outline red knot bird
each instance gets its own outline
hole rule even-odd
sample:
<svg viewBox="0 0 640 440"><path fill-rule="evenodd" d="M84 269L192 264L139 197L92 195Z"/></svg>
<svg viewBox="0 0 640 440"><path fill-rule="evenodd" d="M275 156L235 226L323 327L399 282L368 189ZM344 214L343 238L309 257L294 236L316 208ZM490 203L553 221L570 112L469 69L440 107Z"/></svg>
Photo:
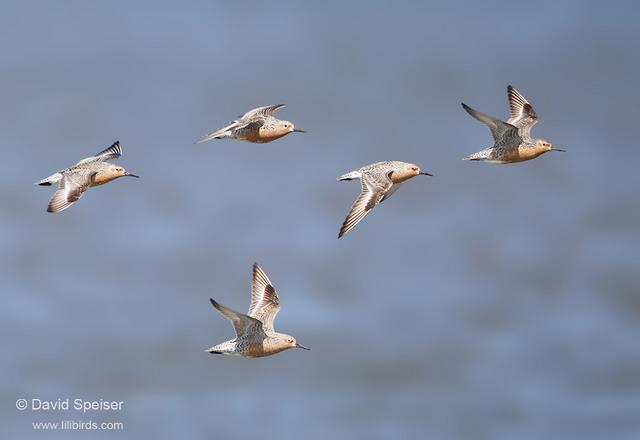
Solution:
<svg viewBox="0 0 640 440"><path fill-rule="evenodd" d="M482 113L462 103L463 108L472 116L489 127L494 139L493 146L467 156L462 160L472 160L503 164L519 162L533 159L549 151L566 151L553 147L551 143L543 139L533 139L530 135L531 128L538 122L538 116L530 104L516 89L509 85L507 88L511 117L505 122Z"/></svg>
<svg viewBox="0 0 640 440"><path fill-rule="evenodd" d="M205 351L214 354L236 355L247 357L262 357L272 355L290 348L310 349L297 343L295 338L287 334L275 332L274 327L274 320L280 309L280 303L279 298L271 282L265 273L258 265L254 263L253 271L251 303L247 315L243 314L223 306L211 298L210 303L223 315L231 321L235 330L236 338L216 345Z"/></svg>
<svg viewBox="0 0 640 440"><path fill-rule="evenodd" d="M278 110L285 107L285 104L274 105L261 107L251 110L246 113L222 128L207 134L195 142L197 144L203 143L212 139L219 139L228 138L242 140L257 143L267 143L282 137L293 132L306 132L303 130L297 129L292 122L278 119L273 114Z"/></svg>
<svg viewBox="0 0 640 440"><path fill-rule="evenodd" d="M123 154L118 140L109 147L93 156L83 159L73 166L57 172L35 184L43 186L50 186L56 184L58 188L50 200L46 211L53 213L63 211L79 199L88 188L101 185L123 176L140 177L128 172L122 167L118 165L107 163L108 160L119 158Z"/></svg>
<svg viewBox="0 0 640 440"><path fill-rule="evenodd" d="M340 230L338 238L342 237L367 215L375 206L390 197L399 187L401 183L415 176L420 175L432 176L432 174L421 172L420 167L414 164L398 161L385 161L368 165L358 169L337 177L337 181L346 180L360 179L362 188L359 196L353 204Z"/></svg>

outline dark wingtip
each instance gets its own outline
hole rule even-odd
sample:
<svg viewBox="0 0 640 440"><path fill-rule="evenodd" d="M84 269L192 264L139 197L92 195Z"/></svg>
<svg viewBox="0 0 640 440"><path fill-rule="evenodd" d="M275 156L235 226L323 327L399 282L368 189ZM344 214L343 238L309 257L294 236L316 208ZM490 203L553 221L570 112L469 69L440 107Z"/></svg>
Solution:
<svg viewBox="0 0 640 440"><path fill-rule="evenodd" d="M210 301L213 306L213 307L217 309L219 304L213 299L211 298L209 298Z"/></svg>
<svg viewBox="0 0 640 440"><path fill-rule="evenodd" d="M51 182L42 182L40 183L36 183L36 185L43 186L52 186Z"/></svg>
<svg viewBox="0 0 640 440"><path fill-rule="evenodd" d="M461 103L462 106L465 111L469 114L475 118L477 118L477 116L473 113L478 113L474 109L464 103Z"/></svg>

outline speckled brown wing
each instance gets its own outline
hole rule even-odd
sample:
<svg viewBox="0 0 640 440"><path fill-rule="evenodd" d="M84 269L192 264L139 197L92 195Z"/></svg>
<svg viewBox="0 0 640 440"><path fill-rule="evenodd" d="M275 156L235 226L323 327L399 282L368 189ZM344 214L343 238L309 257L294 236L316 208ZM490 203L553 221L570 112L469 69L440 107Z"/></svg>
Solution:
<svg viewBox="0 0 640 440"><path fill-rule="evenodd" d="M93 156L84 159L78 162L77 166L78 165L90 162L99 161L106 161L119 158L122 154L122 149L121 149L119 141L115 141L112 145Z"/></svg>
<svg viewBox="0 0 640 440"><path fill-rule="evenodd" d="M238 338L249 336L253 337L261 335L266 336L264 334L262 322L254 318L238 312L222 305L216 301L210 298L211 303L220 313L231 321Z"/></svg>
<svg viewBox="0 0 640 440"><path fill-rule="evenodd" d="M506 122L518 128L521 136L524 137L529 138L531 129L538 121L538 116L528 101L515 89L510 84L507 88L509 103L511 118Z"/></svg>
<svg viewBox="0 0 640 440"><path fill-rule="evenodd" d="M522 139L518 132L518 128L511 124L492 117L474 109L462 103L463 108L473 117L487 126L490 130L496 146L516 147L522 143Z"/></svg>
<svg viewBox="0 0 640 440"><path fill-rule="evenodd" d="M357 224L379 203L384 199L387 193L392 188L393 184L387 174L383 172L377 173L372 172L368 173L363 173L361 177L361 193L353 204L342 225L338 237L339 238L351 230Z"/></svg>
<svg viewBox="0 0 640 440"><path fill-rule="evenodd" d="M250 120L256 118L264 118L273 117L274 113L278 110L287 106L284 104L275 104L277 105L272 105L260 107L251 110L245 113L241 118L241 120Z"/></svg>
<svg viewBox="0 0 640 440"><path fill-rule="evenodd" d="M260 119L255 119L249 122L245 122L234 129L234 133L237 138L248 140L252 142L260 142L260 131L261 127L265 124L265 118L258 118Z"/></svg>
<svg viewBox="0 0 640 440"><path fill-rule="evenodd" d="M265 332L274 331L274 320L280 309L280 303L279 298L271 282L266 274L258 264L254 262L252 277L252 292L251 303L249 308L248 315L262 322Z"/></svg>
<svg viewBox="0 0 640 440"><path fill-rule="evenodd" d="M53 213L61 212L69 207L79 199L90 186L91 178L98 172L89 170L80 170L64 174L62 179L60 180L58 188L50 200L48 206L47 211Z"/></svg>

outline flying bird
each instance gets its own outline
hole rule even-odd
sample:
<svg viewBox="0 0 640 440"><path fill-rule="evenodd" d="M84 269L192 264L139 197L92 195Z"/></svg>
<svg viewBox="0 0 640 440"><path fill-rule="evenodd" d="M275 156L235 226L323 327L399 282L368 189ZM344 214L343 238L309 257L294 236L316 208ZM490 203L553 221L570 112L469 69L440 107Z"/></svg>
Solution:
<svg viewBox="0 0 640 440"><path fill-rule="evenodd" d="M528 101L515 89L510 84L507 88L511 116L506 122L492 117L475 110L463 103L462 107L472 116L490 128L494 141L493 146L467 156L462 160L472 160L503 164L519 162L533 159L549 151L566 151L553 147L549 141L542 139L533 139L530 135L531 128L538 122L538 116Z"/></svg>
<svg viewBox="0 0 640 440"><path fill-rule="evenodd" d="M197 144L203 143L212 139L221 139L226 138L242 140L257 143L267 143L282 137L293 132L306 132L303 130L297 129L292 122L278 119L273 114L278 110L285 107L285 104L273 105L255 108L249 111L224 127L207 134L195 142Z"/></svg>
<svg viewBox="0 0 640 440"><path fill-rule="evenodd" d="M48 204L47 211L53 213L65 210L82 197L88 188L104 184L123 176L140 177L128 172L121 166L109 163L107 161L119 158L122 154L121 144L117 141L109 147L93 156L83 159L73 166L57 172L35 184L45 186L57 185L57 189Z"/></svg>
<svg viewBox="0 0 640 440"><path fill-rule="evenodd" d="M368 165L358 169L337 177L338 181L347 180L360 179L361 183L361 193L353 204L343 223L338 236L340 238L349 231L358 223L378 204L390 197L399 187L403 182L418 175L424 175L431 176L433 175L422 171L419 166L414 164L397 161L385 161Z"/></svg>
<svg viewBox="0 0 640 440"><path fill-rule="evenodd" d="M253 268L251 303L247 314L240 313L224 306L212 299L210 301L214 308L231 321L236 334L235 338L213 346L206 351L213 354L237 355L247 357L262 357L272 355L291 348L309 349L297 343L294 337L283 333L279 333L274 330L274 320L280 309L280 301L272 283L259 265L254 263Z"/></svg>

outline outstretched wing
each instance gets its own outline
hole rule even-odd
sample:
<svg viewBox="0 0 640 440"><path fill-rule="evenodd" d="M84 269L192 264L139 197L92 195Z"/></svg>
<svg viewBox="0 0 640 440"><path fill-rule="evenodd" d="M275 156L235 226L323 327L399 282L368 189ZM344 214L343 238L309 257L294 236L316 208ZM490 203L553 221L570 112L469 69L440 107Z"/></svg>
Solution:
<svg viewBox="0 0 640 440"><path fill-rule="evenodd" d="M507 123L511 124L518 128L519 132L522 137L530 137L530 130L538 121L538 116L528 101L515 89L510 84L507 88L511 116Z"/></svg>
<svg viewBox="0 0 640 440"><path fill-rule="evenodd" d="M90 186L91 178L98 172L87 170L78 170L80 171L65 174L60 181L58 188L50 200L47 209L48 212L55 213L65 210L78 200Z"/></svg>
<svg viewBox="0 0 640 440"><path fill-rule="evenodd" d="M266 106L256 108L249 111L244 114L241 118L243 120L247 120L257 118L266 117L270 117L278 110L285 107L285 104L278 104L274 105Z"/></svg>
<svg viewBox="0 0 640 440"><path fill-rule="evenodd" d="M119 158L122 154L122 150L120 146L119 141L115 141L112 145L93 156L86 158L78 162L78 166L80 164L97 161L106 161Z"/></svg>
<svg viewBox="0 0 640 440"><path fill-rule="evenodd" d="M210 302L218 311L232 322L237 337L241 337L247 335L251 335L264 334L262 323L258 320L244 314L235 311L220 304L216 301L210 298Z"/></svg>
<svg viewBox="0 0 640 440"><path fill-rule="evenodd" d="M339 238L351 230L357 224L379 203L383 200L393 185L387 174L362 174L361 179L361 193L353 204L344 221L341 227L338 237Z"/></svg>
<svg viewBox="0 0 640 440"><path fill-rule="evenodd" d="M492 117L476 110L462 103L463 108L472 116L487 126L490 130L496 145L504 145L508 146L513 145L518 145L522 143L522 139L518 133L518 128L511 124Z"/></svg>
<svg viewBox="0 0 640 440"><path fill-rule="evenodd" d="M258 264L254 263L253 267L252 284L252 291L251 304L248 313L248 315L261 321L263 325L264 331L274 331L274 319L280 309L280 303L279 298L271 282L266 274Z"/></svg>
<svg viewBox="0 0 640 440"><path fill-rule="evenodd" d="M205 135L196 141L195 144L199 144L214 139L219 139L225 137L233 137L234 133L236 135L244 130L248 130L250 131L259 129L263 124L263 120L247 120L239 119L231 122L226 126Z"/></svg>

